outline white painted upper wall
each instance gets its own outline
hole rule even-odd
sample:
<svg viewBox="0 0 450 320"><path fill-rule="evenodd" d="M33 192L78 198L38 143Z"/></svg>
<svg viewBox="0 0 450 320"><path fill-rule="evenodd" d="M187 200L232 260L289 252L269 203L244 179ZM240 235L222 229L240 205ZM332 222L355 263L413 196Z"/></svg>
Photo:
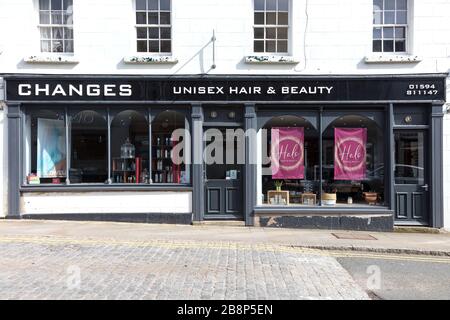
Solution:
<svg viewBox="0 0 450 320"><path fill-rule="evenodd" d="M173 56L179 60L178 64L154 65L131 65L123 63L123 57L135 54L136 46L134 0L74 0L74 24L75 56L80 62L74 65L32 64L23 62L24 57L39 53L38 0L0 0L0 73L131 74L264 74L268 73L311 74L423 73L430 72L448 72L450 68L450 0L411 0L411 22L410 53L421 56L424 60L415 64L381 64L369 65L364 62L364 57L371 53L372 39L372 0L291 0L290 54L300 62L296 65L253 65L243 63L244 56L252 54L253 24L253 0L172 0ZM214 29L216 33L216 69L210 70L212 63L212 45L210 41Z"/></svg>

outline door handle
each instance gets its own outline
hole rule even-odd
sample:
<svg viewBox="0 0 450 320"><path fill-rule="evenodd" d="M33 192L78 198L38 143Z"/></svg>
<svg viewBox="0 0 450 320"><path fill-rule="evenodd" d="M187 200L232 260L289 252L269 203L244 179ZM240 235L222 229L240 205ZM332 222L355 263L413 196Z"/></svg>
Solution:
<svg viewBox="0 0 450 320"><path fill-rule="evenodd" d="M423 189L425 190L423 191L428 191L429 187L428 184L426 184L420 187Z"/></svg>

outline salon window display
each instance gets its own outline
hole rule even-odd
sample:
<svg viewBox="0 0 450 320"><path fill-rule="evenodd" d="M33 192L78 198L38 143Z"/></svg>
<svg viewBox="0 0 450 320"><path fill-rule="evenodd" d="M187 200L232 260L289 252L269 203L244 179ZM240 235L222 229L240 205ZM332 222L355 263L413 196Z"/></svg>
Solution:
<svg viewBox="0 0 450 320"><path fill-rule="evenodd" d="M323 137L322 191L322 204L326 206L384 205L384 147L382 131L375 121L359 115L346 115L336 119L324 130Z"/></svg>
<svg viewBox="0 0 450 320"><path fill-rule="evenodd" d="M267 156L263 158L262 195L262 203L268 205L280 205L284 206L293 205L301 205L314 206L318 205L319 195L319 181L314 176L314 168L319 162L319 148L318 150L319 135L318 130L307 120L301 117L287 115L285 116L275 117L266 123L262 130L263 143L266 147Z"/></svg>
<svg viewBox="0 0 450 320"><path fill-rule="evenodd" d="M63 108L34 109L30 108L26 110L24 125L24 151L24 183L30 185L109 184L190 184L190 162L184 157L190 157L190 144L189 133L186 137L185 128L189 129L185 116L179 112L169 111L155 111L153 118L145 108L135 110L106 108L67 110Z"/></svg>

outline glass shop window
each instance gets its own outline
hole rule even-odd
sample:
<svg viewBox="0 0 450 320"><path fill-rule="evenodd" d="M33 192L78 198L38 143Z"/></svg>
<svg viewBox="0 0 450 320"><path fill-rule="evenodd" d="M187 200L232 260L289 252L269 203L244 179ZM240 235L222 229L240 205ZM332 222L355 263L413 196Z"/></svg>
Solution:
<svg viewBox="0 0 450 320"><path fill-rule="evenodd" d="M190 182L190 166L186 164L189 156L188 149L191 147L186 138L183 134L188 131L185 116L179 112L171 111L163 111L156 116L152 123L152 134L151 138L152 144L152 159L151 161L152 183L159 183L186 184ZM185 148L183 148L183 140L185 143Z"/></svg>
<svg viewBox="0 0 450 320"><path fill-rule="evenodd" d="M171 0L136 0L136 25L137 47L137 52L158 53L171 53L172 49L171 32Z"/></svg>
<svg viewBox="0 0 450 320"><path fill-rule="evenodd" d="M24 131L25 137L25 153L24 157L26 182L28 184L60 184L65 182L67 173L66 166L67 166L65 116L65 112L63 108L50 109L34 110L26 114Z"/></svg>
<svg viewBox="0 0 450 320"><path fill-rule="evenodd" d="M91 110L84 110L71 117L71 157L69 173L70 183L106 183L108 178L108 127L106 114Z"/></svg>
<svg viewBox="0 0 450 320"><path fill-rule="evenodd" d="M144 113L133 110L125 110L117 114L113 119L111 125L111 147L112 183L149 183L149 128L147 119L144 115Z"/></svg>
<svg viewBox="0 0 450 320"><path fill-rule="evenodd" d="M261 130L261 134L263 147L262 172L262 195L261 193L262 204L271 205L296 205L315 206L319 204L319 178L316 174L319 163L319 131L305 118L289 115L271 118Z"/></svg>
<svg viewBox="0 0 450 320"><path fill-rule="evenodd" d="M73 20L73 0L39 0L39 22L40 36L41 52L50 53L48 52L59 53L74 53Z"/></svg>
<svg viewBox="0 0 450 320"><path fill-rule="evenodd" d="M407 50L408 14L408 0L373 0L373 52L394 53L405 53Z"/></svg>
<svg viewBox="0 0 450 320"><path fill-rule="evenodd" d="M289 0L254 0L254 53L282 53L286 54L288 52L289 26Z"/></svg>
<svg viewBox="0 0 450 320"><path fill-rule="evenodd" d="M384 187L385 183L384 172L384 145L383 131L374 120L357 115L347 115L338 118L328 125L323 133L322 168L322 205L328 206L341 205L384 205Z"/></svg>

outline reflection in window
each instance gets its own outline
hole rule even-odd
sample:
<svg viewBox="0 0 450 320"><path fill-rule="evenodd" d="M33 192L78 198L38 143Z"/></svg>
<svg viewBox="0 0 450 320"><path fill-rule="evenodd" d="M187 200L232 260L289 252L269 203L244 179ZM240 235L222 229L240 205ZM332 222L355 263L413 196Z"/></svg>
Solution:
<svg viewBox="0 0 450 320"><path fill-rule="evenodd" d="M28 184L39 184L50 183L57 184L64 183L66 179L66 145L65 114L64 109L52 109L48 110L34 110L26 116L25 131L26 140L25 157L26 175Z"/></svg>
<svg viewBox="0 0 450 320"><path fill-rule="evenodd" d="M271 162L262 160L267 163L263 165L262 187L262 193L263 203L273 205L314 205L318 204L319 190L319 179L315 175L315 169L319 164L319 134L316 128L310 122L303 118L294 116L283 116L273 118L264 126L262 130L267 133L267 141L264 141L264 133L263 136L263 142L267 147L267 152L270 152L272 148L272 128L303 128L304 138L304 179L274 179L271 173Z"/></svg>
<svg viewBox="0 0 450 320"><path fill-rule="evenodd" d="M408 8L408 0L373 0L373 52L385 52L402 53L406 52L406 41L408 24L407 20Z"/></svg>
<svg viewBox="0 0 450 320"><path fill-rule="evenodd" d="M115 116L111 124L111 146L112 176L111 178L113 183L150 183L149 168L149 148L148 125L147 119L142 113L132 110L127 110L121 112Z"/></svg>
<svg viewBox="0 0 450 320"><path fill-rule="evenodd" d="M189 129L185 127L185 117L180 113L173 111L165 111L158 114L152 122L152 162L151 164L152 178L153 183L175 183L177 184L190 182L190 172L189 167L184 162L179 160L186 156L184 149L179 152L172 152L178 143L182 143L184 138L174 135L174 131L179 132L177 129ZM189 148L188 142L186 147Z"/></svg>
<svg viewBox="0 0 450 320"><path fill-rule="evenodd" d="M288 51L289 16L289 0L254 0L254 53L287 53Z"/></svg>
<svg viewBox="0 0 450 320"><path fill-rule="evenodd" d="M71 183L105 183L108 178L108 154L107 156L108 145L107 136L108 138L107 122L105 117L95 111L87 110L78 113L71 118L71 166L69 172Z"/></svg>
<svg viewBox="0 0 450 320"><path fill-rule="evenodd" d="M395 184L424 184L425 153L424 152L424 132L395 132Z"/></svg>
<svg viewBox="0 0 450 320"><path fill-rule="evenodd" d="M373 120L357 115L347 115L339 118L332 122L326 129L323 134L323 169L322 176L323 182L322 205L344 204L349 205L359 204L384 205L384 147L382 131ZM356 163L359 155L365 156L365 169L363 166L362 177L355 171L353 180L351 172L346 179L335 179L336 172L336 167L338 166L343 168L345 164L340 164L336 162L336 157L344 154L348 162L352 162ZM336 140L335 133L340 129L345 129L341 131L350 136L346 138L349 144L338 144L343 148L336 150ZM352 138L357 139L362 132L366 132L366 141L365 145L351 144ZM357 131L358 128L367 129Z"/></svg>

